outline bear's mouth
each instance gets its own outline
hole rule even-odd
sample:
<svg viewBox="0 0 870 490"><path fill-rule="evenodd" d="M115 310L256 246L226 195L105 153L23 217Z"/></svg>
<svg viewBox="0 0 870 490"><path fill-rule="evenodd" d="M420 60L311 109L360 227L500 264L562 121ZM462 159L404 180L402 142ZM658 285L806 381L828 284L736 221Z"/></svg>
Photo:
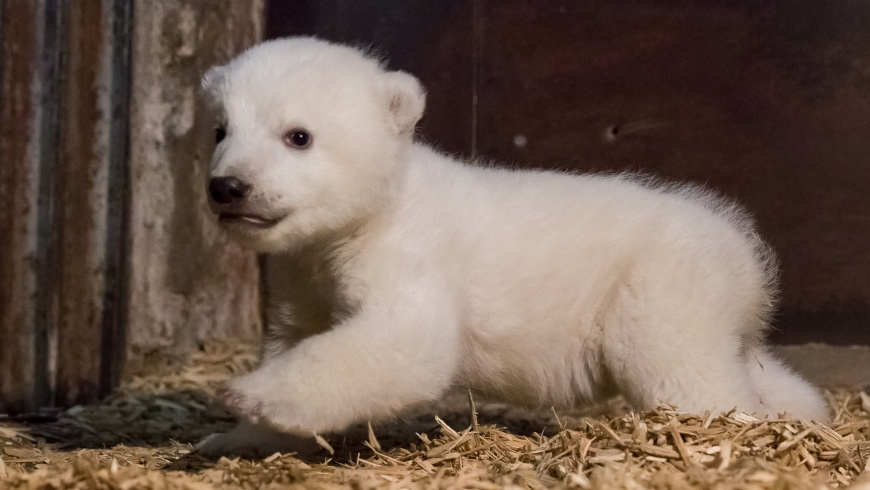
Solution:
<svg viewBox="0 0 870 490"><path fill-rule="evenodd" d="M261 228L268 228L273 226L279 222L281 218L268 218L261 216L252 214L230 213L219 213L219 222L223 224L240 224L249 225Z"/></svg>

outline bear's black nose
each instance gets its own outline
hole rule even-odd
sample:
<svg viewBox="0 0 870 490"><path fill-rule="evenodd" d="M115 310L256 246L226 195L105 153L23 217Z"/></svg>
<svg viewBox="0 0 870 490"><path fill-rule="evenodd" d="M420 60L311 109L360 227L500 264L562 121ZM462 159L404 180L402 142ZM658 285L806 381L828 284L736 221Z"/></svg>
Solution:
<svg viewBox="0 0 870 490"><path fill-rule="evenodd" d="M210 180L208 188L210 197L217 203L222 204L226 204L243 199L250 193L251 186L235 177L217 177Z"/></svg>

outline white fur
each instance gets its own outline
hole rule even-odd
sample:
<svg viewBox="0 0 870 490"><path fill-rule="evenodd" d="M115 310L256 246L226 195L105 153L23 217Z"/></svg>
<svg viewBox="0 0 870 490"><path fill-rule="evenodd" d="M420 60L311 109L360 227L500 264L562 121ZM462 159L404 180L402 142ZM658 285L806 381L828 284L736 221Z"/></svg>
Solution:
<svg viewBox="0 0 870 490"><path fill-rule="evenodd" d="M224 400L249 420L295 434L341 430L354 422L388 417L409 406L437 400L453 387L466 387L510 402L536 406L568 406L619 393L640 410L666 402L688 411L741 409L767 415L785 411L806 419L827 419L827 406L817 391L768 354L761 341L775 297L775 262L747 216L735 205L696 187L665 185L626 175L583 175L477 166L458 161L412 141L413 126L422 115L425 98L419 83L409 74L390 72L356 49L304 37L265 42L226 65L209 71L204 83L227 126L228 136L215 150L211 176L236 176L252 184L251 208L271 217L287 216L268 230L234 223L226 229L253 249L271 253L269 322L261 368L232 382ZM289 148L280 136L294 126L309 129L314 139L308 150ZM220 451L234 445L239 433L205 443L204 450Z"/></svg>

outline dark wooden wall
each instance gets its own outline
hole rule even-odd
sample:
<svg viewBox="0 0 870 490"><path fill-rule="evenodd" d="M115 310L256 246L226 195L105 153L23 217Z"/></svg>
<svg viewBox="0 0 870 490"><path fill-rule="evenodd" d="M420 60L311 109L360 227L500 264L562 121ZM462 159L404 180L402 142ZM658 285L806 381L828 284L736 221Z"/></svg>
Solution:
<svg viewBox="0 0 870 490"><path fill-rule="evenodd" d="M762 2L623 0L571 2L503 1L305 0L291 3L276 0L267 4L266 37L312 33L336 41L374 46L391 59L391 66L416 73L428 90L428 110L421 126L422 136L448 152L497 160L509 165L590 171L635 170L705 184L738 199L756 215L762 232L777 250L782 262L783 299L773 338L776 342L870 343L870 193L870 72L870 2L855 0L828 2L804 0Z"/></svg>

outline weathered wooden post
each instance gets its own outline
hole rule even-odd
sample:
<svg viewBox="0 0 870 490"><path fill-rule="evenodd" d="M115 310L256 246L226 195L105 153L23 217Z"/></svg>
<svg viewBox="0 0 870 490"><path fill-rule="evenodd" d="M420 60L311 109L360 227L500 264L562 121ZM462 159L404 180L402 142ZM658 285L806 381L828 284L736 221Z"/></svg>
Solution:
<svg viewBox="0 0 870 490"><path fill-rule="evenodd" d="M156 3L125 0L73 2L41 0L30 2L0 2L0 260L0 412L32 411L47 406L63 406L92 400L117 386L125 354L130 346L184 351L209 336L252 335L259 327L256 257L227 242L207 216L203 189L204 169L212 146L211 125L196 108L200 73L213 63L222 62L260 38L262 5L258 2L202 2L183 0Z"/></svg>

